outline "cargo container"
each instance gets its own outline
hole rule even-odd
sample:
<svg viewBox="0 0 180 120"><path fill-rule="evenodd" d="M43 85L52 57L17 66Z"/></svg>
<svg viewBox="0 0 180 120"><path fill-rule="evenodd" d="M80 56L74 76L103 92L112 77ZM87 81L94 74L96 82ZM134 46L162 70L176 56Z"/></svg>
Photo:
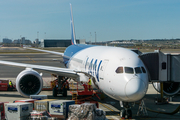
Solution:
<svg viewBox="0 0 180 120"><path fill-rule="evenodd" d="M5 115L7 120L27 120L29 118L30 112L34 111L33 110L33 104L31 103L7 103L9 104L5 104Z"/></svg>
<svg viewBox="0 0 180 120"><path fill-rule="evenodd" d="M5 114L4 103L2 102L0 102L0 118L1 120L5 119Z"/></svg>
<svg viewBox="0 0 180 120"><path fill-rule="evenodd" d="M66 118L64 119L68 118L68 115L69 105L75 104L75 101L73 100L58 100L54 101L50 101L49 104L49 113L52 115L62 115Z"/></svg>
<svg viewBox="0 0 180 120"><path fill-rule="evenodd" d="M35 99L40 100L47 99L47 95L30 95L30 99Z"/></svg>
<svg viewBox="0 0 180 120"><path fill-rule="evenodd" d="M23 100L17 100L13 102L15 103L19 102L26 103L24 102L32 103L33 104L33 108L34 106L34 101L38 101L35 99L27 99ZM34 108L32 109L34 110Z"/></svg>
<svg viewBox="0 0 180 120"><path fill-rule="evenodd" d="M34 102L34 110L40 111L44 111L44 110L49 112L49 103L50 101L54 101L58 99L45 99L43 100L38 100Z"/></svg>

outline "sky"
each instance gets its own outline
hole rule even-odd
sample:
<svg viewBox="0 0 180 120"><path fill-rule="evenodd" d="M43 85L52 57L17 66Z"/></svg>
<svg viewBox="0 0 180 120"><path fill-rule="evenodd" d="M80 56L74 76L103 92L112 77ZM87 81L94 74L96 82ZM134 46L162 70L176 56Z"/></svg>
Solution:
<svg viewBox="0 0 180 120"><path fill-rule="evenodd" d="M72 6L75 27L76 39L87 39L85 40L95 42L95 31L96 33L96 38L98 42L105 41L118 40L143 39L141 40L154 39L163 39L180 38L180 0L0 0L0 43L3 38L15 39L19 39L22 37L33 41L37 38L41 40L42 39L71 39L70 22L70 2Z"/></svg>

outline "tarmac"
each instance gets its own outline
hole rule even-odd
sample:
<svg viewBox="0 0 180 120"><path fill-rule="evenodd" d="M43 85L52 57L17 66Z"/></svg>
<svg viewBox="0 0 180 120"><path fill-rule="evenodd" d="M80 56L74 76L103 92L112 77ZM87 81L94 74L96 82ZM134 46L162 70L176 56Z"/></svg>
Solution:
<svg viewBox="0 0 180 120"><path fill-rule="evenodd" d="M153 88L152 84L149 84L149 88L143 100L147 109L147 114L142 114L138 117L137 114L139 107L139 102L138 100L133 108L132 106L133 119L140 120L148 119L149 120L171 120L169 119L176 120L180 120L180 111L176 110L180 105L180 95L178 94L172 97L172 101L168 101L168 104L156 104L155 102L155 98L160 98L160 94ZM65 66L61 63L63 57L59 56L45 53L23 54L25 53L22 54L0 54L0 60L4 60L9 61L21 63L33 64L50 66L63 67ZM102 110L106 111L107 119L117 120L121 118L119 116L121 108L119 103L120 102L115 100L108 97L108 96L104 95L104 100L100 100L96 98L93 98L99 102L99 108L104 109ZM17 76L24 68L15 67L3 65L0 65L0 79L6 79L11 80L15 85L15 80ZM12 102L16 100L19 100L28 99L23 97L16 91L0 91L0 102ZM46 87L46 86L50 86L50 82L49 81L53 80L53 77L48 73L43 73L43 78L44 82L43 86ZM42 95L48 95L48 98L54 99L52 95L52 91L43 91L39 94ZM68 91L68 97L65 97L67 98L61 96L55 97L55 99L71 99L72 97L70 93ZM172 115L169 114L173 112L174 110L176 113ZM54 62L53 59L57 59ZM163 112L165 113L167 114L163 114Z"/></svg>

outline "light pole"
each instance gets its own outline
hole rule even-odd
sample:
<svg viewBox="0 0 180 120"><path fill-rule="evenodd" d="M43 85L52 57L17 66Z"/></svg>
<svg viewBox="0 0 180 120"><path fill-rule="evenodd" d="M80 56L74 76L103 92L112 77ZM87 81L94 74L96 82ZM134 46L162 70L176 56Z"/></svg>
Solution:
<svg viewBox="0 0 180 120"><path fill-rule="evenodd" d="M95 33L95 46L96 44L96 31Z"/></svg>
<svg viewBox="0 0 180 120"><path fill-rule="evenodd" d="M45 35L44 39L46 39L46 32L44 33Z"/></svg>
<svg viewBox="0 0 180 120"><path fill-rule="evenodd" d="M37 39L39 39L39 31L37 31Z"/></svg>
<svg viewBox="0 0 180 120"><path fill-rule="evenodd" d="M21 46L21 34L20 36L20 48Z"/></svg>

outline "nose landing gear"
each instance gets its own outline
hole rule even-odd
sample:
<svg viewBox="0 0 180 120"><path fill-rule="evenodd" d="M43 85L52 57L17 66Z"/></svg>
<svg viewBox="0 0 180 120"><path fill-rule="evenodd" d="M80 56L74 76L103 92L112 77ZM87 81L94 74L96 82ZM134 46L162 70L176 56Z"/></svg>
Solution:
<svg viewBox="0 0 180 120"><path fill-rule="evenodd" d="M122 109L121 112L120 116L122 120L123 119L132 119L132 113L131 109Z"/></svg>
<svg viewBox="0 0 180 120"><path fill-rule="evenodd" d="M121 108L122 106L123 108L120 113L121 120L122 119L132 119L132 112L131 108L128 103L129 102L124 102L120 101Z"/></svg>

